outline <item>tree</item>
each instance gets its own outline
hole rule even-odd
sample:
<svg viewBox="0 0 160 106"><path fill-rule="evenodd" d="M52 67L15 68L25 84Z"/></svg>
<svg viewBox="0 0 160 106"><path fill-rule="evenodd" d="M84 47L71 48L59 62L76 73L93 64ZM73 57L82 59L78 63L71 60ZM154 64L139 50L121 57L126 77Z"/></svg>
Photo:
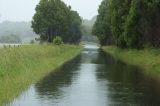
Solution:
<svg viewBox="0 0 160 106"><path fill-rule="evenodd" d="M135 0L132 0L131 7L125 23L124 32L125 40L128 48L129 47L133 48L136 47L140 47L139 37L139 33L137 28L138 26L138 22L139 18L137 17L139 17L138 12L138 7L139 1Z"/></svg>
<svg viewBox="0 0 160 106"><path fill-rule="evenodd" d="M65 43L69 43L68 42L72 43L76 44L74 43L79 43L82 35L82 24L81 26L82 22L82 21L79 15L76 11L71 11L71 14L69 20L68 18L69 22L70 20L68 28L66 32L66 34L62 34L65 36L62 36L63 39Z"/></svg>
<svg viewBox="0 0 160 106"><path fill-rule="evenodd" d="M112 34L116 45L120 47L126 47L126 44L125 39L123 34L124 30L124 24L126 20L129 10L130 4L130 0L108 0L110 1L109 4L110 11L111 27Z"/></svg>
<svg viewBox="0 0 160 106"><path fill-rule="evenodd" d="M62 45L63 43L62 39L60 38L62 37L57 36L53 39L53 43L56 45Z"/></svg>
<svg viewBox="0 0 160 106"><path fill-rule="evenodd" d="M146 47L146 45L152 46L155 47L160 47L160 1L158 0L103 0L101 5L100 5L96 22L93 28L93 33L98 36L99 39L101 43L101 45L106 45L107 43L108 45L107 40L113 39L112 44L114 40L114 45L115 43L118 47L127 48L141 48Z"/></svg>
<svg viewBox="0 0 160 106"><path fill-rule="evenodd" d="M139 5L139 24L138 29L140 30L138 30L141 36L141 40L140 41L142 45L143 43L142 47L145 47L145 45L149 45L155 47L160 47L160 1L158 0L140 0Z"/></svg>
<svg viewBox="0 0 160 106"><path fill-rule="evenodd" d="M131 4L129 13L127 17L127 19L125 23L125 29L124 33L125 39L127 43L127 46L133 48L142 48L147 46L160 47L160 34L158 30L160 30L160 1L155 1L157 0L152 1L148 0L132 0L132 4Z"/></svg>
<svg viewBox="0 0 160 106"><path fill-rule="evenodd" d="M93 27L92 33L97 36L99 40L101 45L110 44L112 44L113 43L111 31L110 26L110 14L108 0L103 0L100 6L98 11L99 15L98 14L97 19Z"/></svg>
<svg viewBox="0 0 160 106"><path fill-rule="evenodd" d="M40 2L37 6L36 8L36 12L34 16L33 15L32 27L35 33L40 35L40 39L43 41L45 41L52 42L54 37L59 36L62 38L65 43L72 43L79 40L81 35L80 31L81 21L80 16L74 11L72 11L70 5L68 8L65 3L60 0L40 0ZM73 31L73 27L75 27L74 32L75 30L75 37L71 32Z"/></svg>

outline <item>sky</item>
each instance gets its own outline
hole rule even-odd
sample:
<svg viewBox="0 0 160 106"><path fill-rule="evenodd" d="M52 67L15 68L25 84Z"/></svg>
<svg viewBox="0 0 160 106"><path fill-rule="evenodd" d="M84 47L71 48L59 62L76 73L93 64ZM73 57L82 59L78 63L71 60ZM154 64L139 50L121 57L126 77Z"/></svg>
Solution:
<svg viewBox="0 0 160 106"><path fill-rule="evenodd" d="M33 16L35 12L35 8L36 6L39 2L39 0L0 0L0 22L5 21L31 21ZM69 4L72 8L74 10L78 11L79 15L85 19L90 19L94 16L97 15L97 11L100 4L102 0L61 0L64 1L68 6Z"/></svg>

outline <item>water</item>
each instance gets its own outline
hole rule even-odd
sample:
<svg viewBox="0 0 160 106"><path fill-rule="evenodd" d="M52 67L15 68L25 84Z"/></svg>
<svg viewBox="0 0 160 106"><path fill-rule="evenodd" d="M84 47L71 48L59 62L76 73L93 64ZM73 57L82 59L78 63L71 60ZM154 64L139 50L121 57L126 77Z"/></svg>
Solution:
<svg viewBox="0 0 160 106"><path fill-rule="evenodd" d="M136 67L129 65L123 63L113 58L109 55L100 50L95 46L85 46L85 50L81 52L81 54L75 58L58 69L57 72L52 73L41 80L35 84L34 84L27 90L22 93L19 97L15 99L12 103L8 104L10 106L156 106L160 105L160 82L148 76L144 75L142 71Z"/></svg>
<svg viewBox="0 0 160 106"><path fill-rule="evenodd" d="M20 45L23 45L21 44L17 44L5 43L0 43L0 48L9 47L16 47Z"/></svg>

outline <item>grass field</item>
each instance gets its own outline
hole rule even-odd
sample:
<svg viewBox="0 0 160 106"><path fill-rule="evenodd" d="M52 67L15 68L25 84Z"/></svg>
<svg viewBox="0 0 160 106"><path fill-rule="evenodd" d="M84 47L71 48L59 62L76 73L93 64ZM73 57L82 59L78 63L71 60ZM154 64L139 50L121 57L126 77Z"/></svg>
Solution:
<svg viewBox="0 0 160 106"><path fill-rule="evenodd" d="M119 59L129 64L138 66L139 67L143 69L146 74L151 75L155 75L159 77L160 75L160 49L150 48L146 48L141 50L133 49L121 49L113 46L109 46L107 47L103 47L104 51L105 51L110 54L114 57Z"/></svg>
<svg viewBox="0 0 160 106"><path fill-rule="evenodd" d="M41 79L42 78L50 72L57 68L61 65L68 60L69 60L75 56L81 51L81 47L79 46L63 45L63 46L43 45L29 45L31 46L26 46L11 48L1 48L0 51L0 105L1 105L10 101L14 99L13 98L17 96L31 84Z"/></svg>

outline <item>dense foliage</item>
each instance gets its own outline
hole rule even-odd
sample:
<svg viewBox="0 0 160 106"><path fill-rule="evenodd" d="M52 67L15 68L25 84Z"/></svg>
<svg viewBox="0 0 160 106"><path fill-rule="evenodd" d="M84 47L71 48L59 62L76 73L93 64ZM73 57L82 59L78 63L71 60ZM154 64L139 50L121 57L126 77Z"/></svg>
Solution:
<svg viewBox="0 0 160 106"><path fill-rule="evenodd" d="M98 14L96 23L94 25L92 33L98 37L102 45L110 44L114 44L120 47L135 48L139 48L151 46L154 47L160 47L160 1L158 0L103 0L102 3L99 8L99 14Z"/></svg>
<svg viewBox="0 0 160 106"><path fill-rule="evenodd" d="M71 7L66 6L66 4L60 0L40 0L40 2L37 6L36 8L36 12L33 18L32 25L32 27L35 33L39 35L41 40L44 41L52 42L54 37L56 37L58 34L63 39L64 43L77 43L80 41L81 37L81 23L82 23L81 19L79 15L76 11L71 10Z"/></svg>
<svg viewBox="0 0 160 106"><path fill-rule="evenodd" d="M63 43L63 41L61 37L57 36L53 39L53 43L56 45L62 45Z"/></svg>
<svg viewBox="0 0 160 106"><path fill-rule="evenodd" d="M108 2L107 0L104 0L100 6L98 11L99 15L97 16L97 20L94 25L93 30L93 35L97 35L99 39L101 45L110 44L112 40L111 35L110 27L109 22L109 16L110 18L108 11L109 13Z"/></svg>

